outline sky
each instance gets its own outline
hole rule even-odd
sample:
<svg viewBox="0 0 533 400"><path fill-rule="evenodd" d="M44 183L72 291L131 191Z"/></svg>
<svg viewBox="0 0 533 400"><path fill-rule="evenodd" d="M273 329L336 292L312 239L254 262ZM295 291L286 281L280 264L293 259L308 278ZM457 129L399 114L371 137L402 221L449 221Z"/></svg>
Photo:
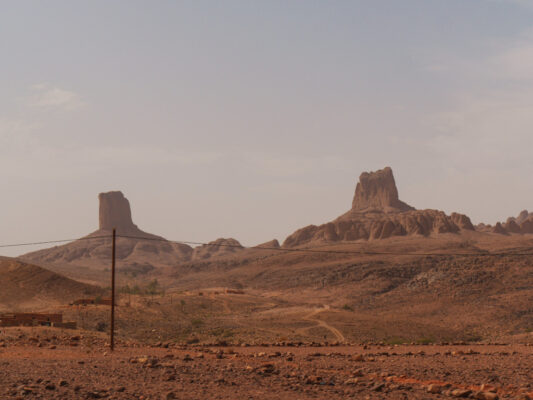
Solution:
<svg viewBox="0 0 533 400"><path fill-rule="evenodd" d="M496 223L533 206L533 0L485 0L251 1L247 0L135 1L0 1L0 245L80 237L98 229L98 193L120 189L130 201L134 222L143 230L174 240L207 242L220 237L233 237L250 246L276 238L281 241L299 227L327 222L349 209L360 172L392 166L402 200L420 209L428 208L467 214L475 222ZM37 247L0 248L0 255L19 255Z"/></svg>

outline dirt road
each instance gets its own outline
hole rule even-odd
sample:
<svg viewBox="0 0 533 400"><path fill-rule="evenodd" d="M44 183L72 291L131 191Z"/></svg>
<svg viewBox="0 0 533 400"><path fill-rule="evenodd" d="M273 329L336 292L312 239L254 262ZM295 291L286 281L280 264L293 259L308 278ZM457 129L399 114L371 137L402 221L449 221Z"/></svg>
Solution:
<svg viewBox="0 0 533 400"><path fill-rule="evenodd" d="M337 341L342 343L345 342L345 337L340 331L323 320L319 319L318 315L322 312L327 311L331 308L327 305L319 308L316 308L311 312L302 318L303 320L316 322L318 326L321 326L326 329L330 331L335 337ZM310 328L305 328L308 329Z"/></svg>

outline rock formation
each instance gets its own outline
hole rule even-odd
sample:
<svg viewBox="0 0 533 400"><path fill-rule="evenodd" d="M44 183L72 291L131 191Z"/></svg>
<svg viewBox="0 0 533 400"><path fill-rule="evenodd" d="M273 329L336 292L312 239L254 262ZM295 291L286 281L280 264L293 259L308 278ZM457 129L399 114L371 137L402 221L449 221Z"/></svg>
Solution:
<svg viewBox="0 0 533 400"><path fill-rule="evenodd" d="M161 237L142 231L133 223L131 210L129 202L120 191L99 193L99 229L79 240L63 245L26 254L19 258L40 265L74 278L80 278L77 271L91 269L103 269L109 267L111 251L111 243L110 236L113 228L117 229L117 259L119 271L150 271L157 267L172 267L181 262L191 260L193 249L188 245L170 242ZM87 273L91 278L94 274Z"/></svg>
<svg viewBox="0 0 533 400"><path fill-rule="evenodd" d="M528 234L533 233L533 213L529 213L527 210L523 210L517 217L509 217L505 223L498 222L495 227L491 228L490 231L494 233L503 234L515 233L516 234Z"/></svg>
<svg viewBox="0 0 533 400"><path fill-rule="evenodd" d="M395 236L416 235L422 235L427 236L434 233L456 233L462 230L474 231L474 227L468 217L454 212L450 217L440 210L417 210L403 202L399 200L398 193L391 168L388 167L379 171L361 174L352 204L352 209L331 222L319 226L311 225L298 230L288 237L283 244L284 247L293 247L314 242L328 242L383 239Z"/></svg>
<svg viewBox="0 0 533 400"><path fill-rule="evenodd" d="M114 228L121 232L134 232L138 230L137 226L133 224L130 205L129 201L124 196L121 191L112 191L110 192L98 194L99 204L99 229L111 231Z"/></svg>
<svg viewBox="0 0 533 400"><path fill-rule="evenodd" d="M352 211L365 212L375 210L384 212L399 211L405 211L414 210L414 208L399 200L398 192L391 168L387 167L383 169L375 172L363 172L360 176L356 188L355 194L352 203Z"/></svg>
<svg viewBox="0 0 533 400"><path fill-rule="evenodd" d="M216 257L231 255L237 252L244 250L244 248L236 239L230 238L220 238L216 240L204 245L199 246L195 248L192 254L192 259L193 261L210 259Z"/></svg>
<svg viewBox="0 0 533 400"><path fill-rule="evenodd" d="M273 239L273 240L260 244L254 247L260 248L264 248L271 249L273 248L276 249L281 247L278 240L277 239Z"/></svg>
<svg viewBox="0 0 533 400"><path fill-rule="evenodd" d="M465 230L469 230L474 231L475 229L470 219L470 218L463 214L455 213L455 212L451 214L451 218L454 224L458 226L460 229Z"/></svg>
<svg viewBox="0 0 533 400"><path fill-rule="evenodd" d="M502 234L508 234L508 233L505 229L500 222L498 222L493 229L494 234L495 233Z"/></svg>
<svg viewBox="0 0 533 400"><path fill-rule="evenodd" d="M522 210L519 215L515 220L515 221L517 224L521 224L530 218L533 217L533 213L529 213L528 210Z"/></svg>

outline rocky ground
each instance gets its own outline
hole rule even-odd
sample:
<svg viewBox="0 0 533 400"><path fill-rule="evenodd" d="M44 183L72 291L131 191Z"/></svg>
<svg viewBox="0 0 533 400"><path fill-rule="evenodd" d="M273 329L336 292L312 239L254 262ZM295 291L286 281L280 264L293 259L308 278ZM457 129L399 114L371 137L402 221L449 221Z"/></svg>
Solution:
<svg viewBox="0 0 533 400"><path fill-rule="evenodd" d="M131 342L119 342L113 353L107 347L105 335L45 328L3 328L0 332L0 398L83 399L101 398L120 399L333 399L355 398L376 399L433 399L456 398L495 399L533 399L533 346L496 344L383 345L378 343L352 346L289 343L258 346L234 346L178 345L162 343L150 347Z"/></svg>

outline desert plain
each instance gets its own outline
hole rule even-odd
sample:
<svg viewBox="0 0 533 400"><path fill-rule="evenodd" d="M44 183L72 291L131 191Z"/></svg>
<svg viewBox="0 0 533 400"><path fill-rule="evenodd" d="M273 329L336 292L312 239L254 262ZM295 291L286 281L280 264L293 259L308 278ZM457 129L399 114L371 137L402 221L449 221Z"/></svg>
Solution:
<svg viewBox="0 0 533 400"><path fill-rule="evenodd" d="M100 193L99 229L79 240L11 258L0 258L0 276L4 285L0 297L0 313L54 313L75 324L76 329L41 326L0 326L0 394L1 398L218 399L321 399L325 398L404 399L457 398L526 400L533 397L533 248L532 215L526 211L497 225L473 225L466 215L435 210L419 210L400 201L391 168L361 174L350 210L333 221L298 229L281 244L275 240L247 248L231 237L193 246L144 232L133 223L129 202L121 192ZM117 289L114 351L109 345L111 229L117 231Z"/></svg>

